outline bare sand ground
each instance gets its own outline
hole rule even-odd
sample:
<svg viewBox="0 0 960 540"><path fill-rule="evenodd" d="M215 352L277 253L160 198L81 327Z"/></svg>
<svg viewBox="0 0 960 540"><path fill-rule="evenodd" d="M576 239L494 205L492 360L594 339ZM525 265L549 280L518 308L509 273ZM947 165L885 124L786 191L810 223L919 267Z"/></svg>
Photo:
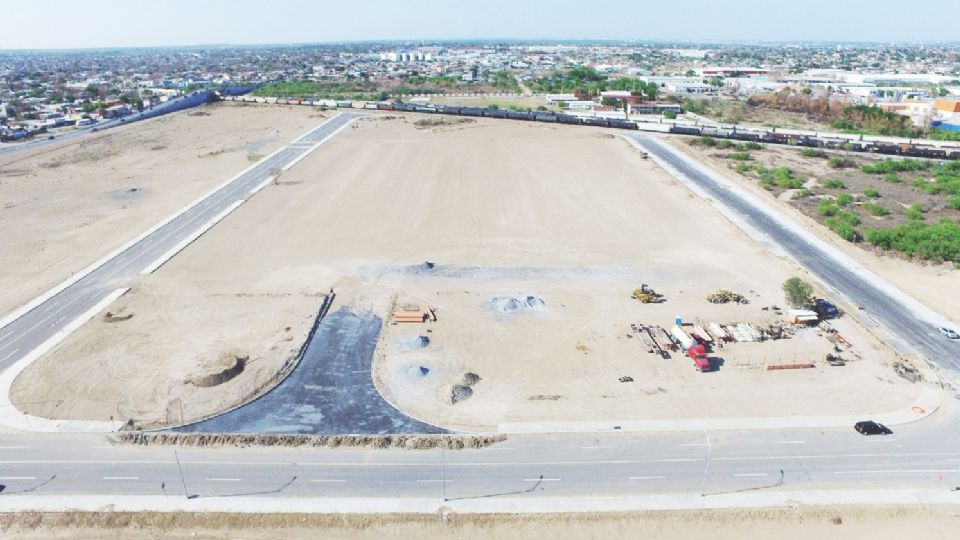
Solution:
<svg viewBox="0 0 960 540"><path fill-rule="evenodd" d="M671 141L675 147L702 161L733 181L747 188L763 200L791 217L824 240L842 251L861 264L928 306L956 322L960 322L960 295L942 294L948 290L953 291L960 290L960 271L948 264L928 264L910 261L898 256L878 254L864 244L850 244L806 215L791 202L773 198L754 181L745 178L729 168L730 160L714 157L715 152L691 148L686 138L672 136ZM801 157L798 149L768 145L766 150L753 152L753 156L769 166L787 166L794 170L812 172L811 177L822 179L841 178L850 186L869 185L866 181L851 182L852 175L828 168L824 162ZM867 179L879 192L888 194L896 188L884 182L882 175L858 175ZM885 199L880 201L895 213L903 210ZM930 208L931 203L921 194L916 198ZM865 216L864 223L870 224L879 219ZM906 183L909 175L900 174ZM876 226L885 226L877 221ZM829 192L819 188L818 192Z"/></svg>
<svg viewBox="0 0 960 540"><path fill-rule="evenodd" d="M891 353L850 320L842 331L854 344L849 366L785 372L762 371L762 364L822 359L830 345L811 331L785 341L731 346L718 353L725 362L716 373L699 374L679 354L667 361L646 353L637 339L626 338L631 323L671 324L674 316L723 322L767 322L774 316L760 308L782 303L781 281L802 271L770 255L619 138L594 130L489 121L418 130L411 115L360 121L291 170L149 278L131 283L135 290L112 307L136 314L128 322L88 324L24 373L14 384L15 404L34 414L97 418L134 411L142 418L169 418L170 403L179 397L185 417L243 399L237 388L254 389L271 368L278 369L302 340L322 292L335 288L338 304L374 312L388 321L392 306L408 303L437 308L438 323L387 327L378 345L373 375L383 394L402 409L431 423L486 430L503 421L633 419L699 415L738 416L881 412L907 406L921 388L894 376ZM203 365L233 351L250 352L267 370L206 391L201 399L188 381ZM469 400L451 406L450 389L466 371L482 376ZM722 286L749 295L751 305L709 305L704 296ZM544 305L505 314L494 309L493 298L541 298ZM641 305L629 296L643 282L667 296L665 305ZM432 339L427 349L410 349L421 334ZM416 266L427 259L439 265L425 273ZM634 383L617 382L626 374Z"/></svg>
<svg viewBox="0 0 960 540"><path fill-rule="evenodd" d="M317 112L305 107L256 106L247 104L216 104L144 121L66 142L0 157L0 246L0 315L12 310L80 270L252 164L322 121Z"/></svg>
<svg viewBox="0 0 960 540"><path fill-rule="evenodd" d="M288 539L339 538L352 540L421 539L524 539L540 537L558 537L570 540L612 538L674 539L707 538L722 540L806 540L812 538L858 540L898 540L911 537L934 540L955 538L960 519L960 510L951 506L901 507L840 506L827 508L816 507L627 513L621 514L533 515L528 516L452 515L442 521L439 516L355 515L328 516L310 515L250 515L158 513L126 514L105 512L94 514L52 514L28 513L0 515L0 530L6 538L27 539L68 539L173 538L220 539L224 538L271 539L281 536Z"/></svg>

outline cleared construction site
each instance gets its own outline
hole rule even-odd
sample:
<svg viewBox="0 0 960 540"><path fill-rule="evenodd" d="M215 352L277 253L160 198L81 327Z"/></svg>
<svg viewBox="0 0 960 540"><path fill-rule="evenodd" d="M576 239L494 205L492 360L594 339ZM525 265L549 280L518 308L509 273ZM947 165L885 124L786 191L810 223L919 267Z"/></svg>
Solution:
<svg viewBox="0 0 960 540"><path fill-rule="evenodd" d="M781 284L792 275L817 283L791 261L774 256L624 140L598 129L480 119L473 122L427 125L412 113L369 114L290 169L156 272L122 284L132 290L26 370L15 382L11 395L17 408L41 417L129 421L139 427L181 426L231 410L271 390L288 392L284 384L311 341L319 312L338 315L320 323L319 336L356 335L357 363L327 363L320 355L310 369L347 364L355 377L374 385L385 404L426 425L457 431L535 430L541 422L599 422L766 416L834 416L908 409L926 386L925 376L847 314L857 307L838 304L841 313L828 319L786 306ZM297 388L313 402L293 396L282 406L296 412L289 425L322 424L339 411L314 400L334 388L307 377ZM349 353L350 342L339 340L337 354Z"/></svg>

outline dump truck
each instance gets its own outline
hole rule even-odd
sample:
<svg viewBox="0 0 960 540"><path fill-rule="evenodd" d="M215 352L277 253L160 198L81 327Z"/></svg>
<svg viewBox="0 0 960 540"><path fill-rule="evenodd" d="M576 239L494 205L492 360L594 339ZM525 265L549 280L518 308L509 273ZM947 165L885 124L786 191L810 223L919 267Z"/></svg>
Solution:
<svg viewBox="0 0 960 540"><path fill-rule="evenodd" d="M709 371L710 369L710 362L706 352L706 348L702 344L696 343L688 348L688 355L693 360L695 368L700 372Z"/></svg>

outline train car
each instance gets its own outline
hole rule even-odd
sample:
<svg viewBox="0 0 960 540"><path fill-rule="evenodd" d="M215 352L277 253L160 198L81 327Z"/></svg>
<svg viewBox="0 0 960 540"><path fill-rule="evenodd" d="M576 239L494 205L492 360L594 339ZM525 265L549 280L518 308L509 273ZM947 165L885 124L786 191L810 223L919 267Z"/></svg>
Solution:
<svg viewBox="0 0 960 540"><path fill-rule="evenodd" d="M561 123L573 125L581 125L582 123L580 118L576 116L564 114L558 114L557 117L558 122Z"/></svg>
<svg viewBox="0 0 960 540"><path fill-rule="evenodd" d="M697 127L687 126L682 126L674 124L671 127L669 132L674 134L689 135L701 135L701 129Z"/></svg>
<svg viewBox="0 0 960 540"><path fill-rule="evenodd" d="M460 107L445 105L438 105L437 107L439 112L446 114L460 115L462 108Z"/></svg>
<svg viewBox="0 0 960 540"><path fill-rule="evenodd" d="M388 110L390 111L395 110L394 105L394 104L386 102L380 102L376 103L376 109L379 110Z"/></svg>
<svg viewBox="0 0 960 540"><path fill-rule="evenodd" d="M477 107L462 107L460 113L461 115L465 116L478 117L482 117L484 109Z"/></svg>
<svg viewBox="0 0 960 540"><path fill-rule="evenodd" d="M607 118L597 117L587 117L583 119L583 125L603 127L608 127L609 125Z"/></svg>
<svg viewBox="0 0 960 540"><path fill-rule="evenodd" d="M638 126L636 122L626 120L618 119L608 119L608 126L612 128L628 129L637 130Z"/></svg>
<svg viewBox="0 0 960 540"><path fill-rule="evenodd" d="M498 109L486 109L483 114L485 117L500 118L508 118L507 111Z"/></svg>
<svg viewBox="0 0 960 540"><path fill-rule="evenodd" d="M521 111L507 110L507 118L519 120L532 120L534 116L533 112L527 111Z"/></svg>
<svg viewBox="0 0 960 540"><path fill-rule="evenodd" d="M421 105L414 108L415 112L430 113L436 113L437 111L436 107L432 105Z"/></svg>
<svg viewBox="0 0 960 540"><path fill-rule="evenodd" d="M558 119L557 115L553 114L545 113L536 113L534 116L534 120L538 121L555 123Z"/></svg>

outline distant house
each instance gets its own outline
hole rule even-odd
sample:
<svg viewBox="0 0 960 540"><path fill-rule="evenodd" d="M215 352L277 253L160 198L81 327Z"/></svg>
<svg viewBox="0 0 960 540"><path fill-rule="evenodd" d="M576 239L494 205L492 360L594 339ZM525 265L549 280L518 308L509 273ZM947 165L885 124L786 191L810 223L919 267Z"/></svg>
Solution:
<svg viewBox="0 0 960 540"><path fill-rule="evenodd" d="M131 114L132 110L129 105L121 104L112 106L101 109L99 113L102 118L106 119L119 118Z"/></svg>

